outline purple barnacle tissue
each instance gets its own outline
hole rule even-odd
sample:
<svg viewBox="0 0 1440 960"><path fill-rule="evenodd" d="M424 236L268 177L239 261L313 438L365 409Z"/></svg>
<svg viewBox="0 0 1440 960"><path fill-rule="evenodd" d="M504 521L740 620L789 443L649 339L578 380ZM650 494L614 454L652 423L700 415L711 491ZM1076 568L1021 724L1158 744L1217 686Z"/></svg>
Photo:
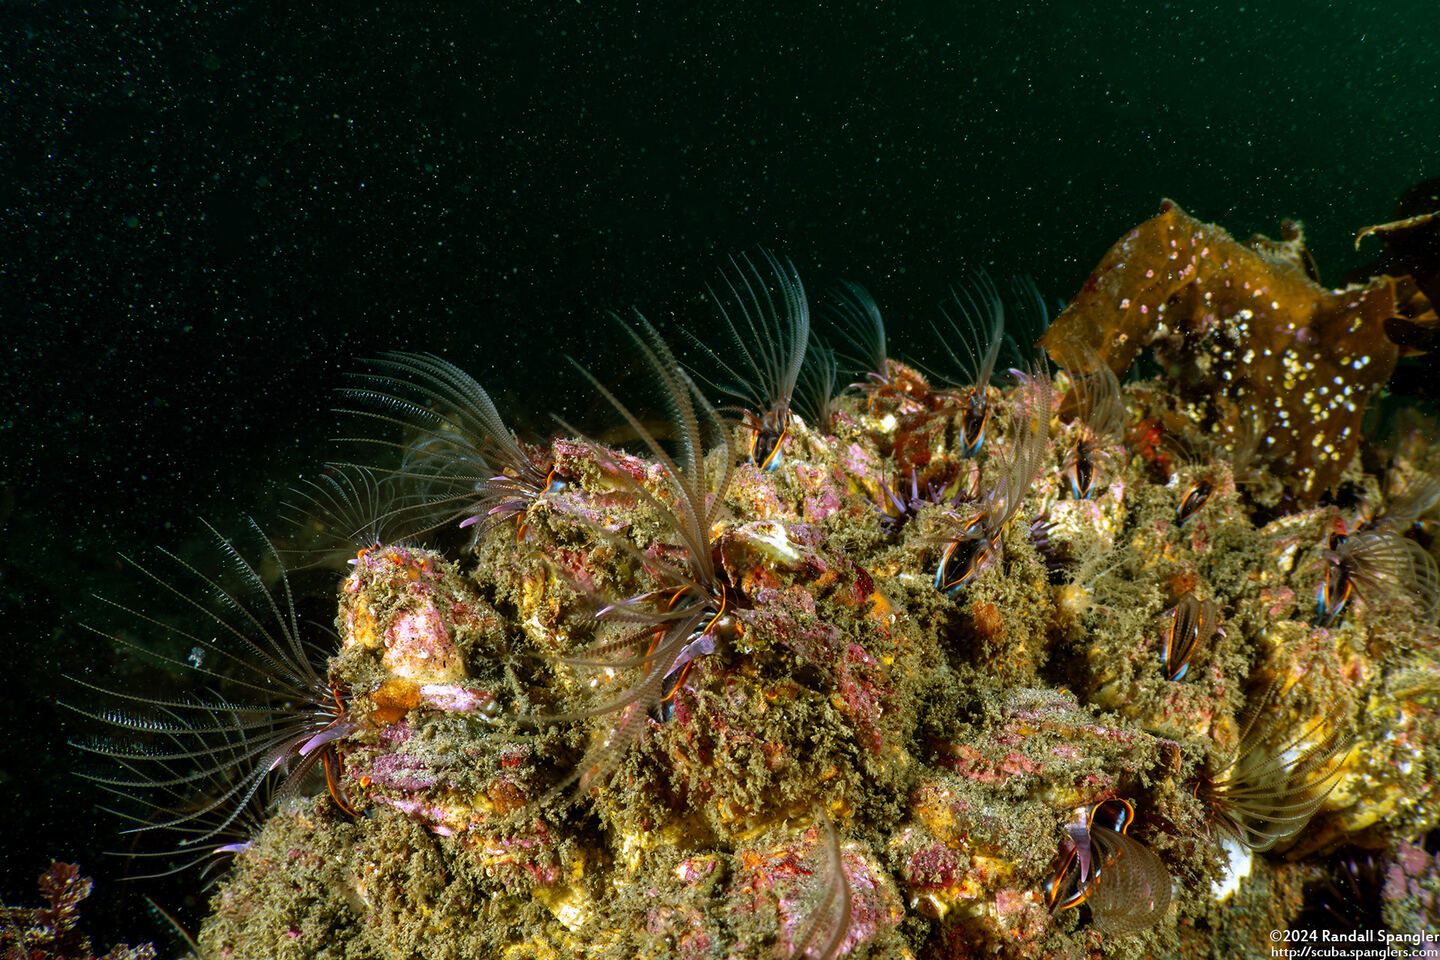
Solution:
<svg viewBox="0 0 1440 960"><path fill-rule="evenodd" d="M398 753L388 753L375 758L369 766L368 775L374 786L405 792L414 792L435 787L438 778L420 758Z"/></svg>
<svg viewBox="0 0 1440 960"><path fill-rule="evenodd" d="M493 720L499 716L500 708L490 691L474 686L462 684L432 684L423 684L419 691L422 704L431 709L447 712L478 714L483 718Z"/></svg>

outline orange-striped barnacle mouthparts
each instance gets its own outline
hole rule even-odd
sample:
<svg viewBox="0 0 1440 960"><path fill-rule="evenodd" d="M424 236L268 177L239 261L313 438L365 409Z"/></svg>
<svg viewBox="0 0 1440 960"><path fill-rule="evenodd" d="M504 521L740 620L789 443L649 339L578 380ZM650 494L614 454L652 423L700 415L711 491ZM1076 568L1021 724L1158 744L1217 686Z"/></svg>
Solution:
<svg viewBox="0 0 1440 960"><path fill-rule="evenodd" d="M934 584L936 589L953 596L965 585L971 581L983 570L995 553L995 546L984 534L977 533L962 536L950 542L944 550L935 575Z"/></svg>
<svg viewBox="0 0 1440 960"><path fill-rule="evenodd" d="M950 301L940 308L950 328L949 335L935 328L941 344L966 379L960 383L965 387L959 450L962 457L976 457L984 441L991 411L988 390L1005 336L1005 316L1003 303L992 279L983 271L979 271L962 284L952 288Z"/></svg>
<svg viewBox="0 0 1440 960"><path fill-rule="evenodd" d="M1324 578L1319 586L1317 594L1316 625L1328 628L1334 623L1352 595L1353 581L1350 572L1351 564L1346 557L1338 553L1347 538L1344 533L1331 533L1328 542L1328 551L1333 560L1327 565Z"/></svg>
<svg viewBox="0 0 1440 960"><path fill-rule="evenodd" d="M1213 481L1203 477L1191 484L1176 511L1176 519L1177 525L1182 525L1202 509L1209 500L1215 489Z"/></svg>
<svg viewBox="0 0 1440 960"><path fill-rule="evenodd" d="M717 374L693 371L700 379L735 401L752 433L748 459L766 472L779 467L782 445L788 429L792 402L810 343L810 315L806 293L794 264L762 248L758 262L746 255L730 259L730 269L722 269L710 292L729 344L722 349L687 330L687 336L710 360Z"/></svg>
<svg viewBox="0 0 1440 960"><path fill-rule="evenodd" d="M991 407L984 387L975 387L968 390L961 419L961 433L960 452L962 456L969 458L976 457L984 442L986 431L990 419Z"/></svg>
<svg viewBox="0 0 1440 960"><path fill-rule="evenodd" d="M1065 476L1074 499L1088 499L1092 492L1096 474L1095 458L1097 453L1094 442L1086 437L1078 441L1069 457L1065 472Z"/></svg>
<svg viewBox="0 0 1440 960"><path fill-rule="evenodd" d="M1129 933L1148 928L1167 913L1172 894L1172 880L1162 861L1147 847L1126 835L1134 816L1134 806L1124 799L1110 798L1081 811L1079 822L1066 825L1067 839L1062 842L1059 868L1043 888L1047 904L1053 912L1088 904L1097 926L1109 933Z"/></svg>
<svg viewBox="0 0 1440 960"><path fill-rule="evenodd" d="M1164 619L1164 674L1167 680L1178 681L1184 678L1195 650L1201 644L1218 632L1219 606L1213 599L1199 601L1192 595L1186 595L1169 611Z"/></svg>
<svg viewBox="0 0 1440 960"><path fill-rule="evenodd" d="M1368 607L1407 611L1423 623L1434 623L1440 603L1440 573L1433 558L1420 544L1387 528L1357 531L1348 535L1332 533L1322 554L1328 563L1325 578L1320 587L1317 603L1317 626L1331 626L1353 595Z"/></svg>
<svg viewBox="0 0 1440 960"><path fill-rule="evenodd" d="M1093 491L1101 461L1111 459L1101 447L1118 440L1123 430L1126 414L1117 377L1089 344L1076 342L1064 344L1056 349L1071 385L1061 403L1062 418L1068 412L1080 432L1065 463L1064 474L1074 499L1088 499Z"/></svg>
<svg viewBox="0 0 1440 960"><path fill-rule="evenodd" d="M776 406L764 418L747 417L748 425L751 431L748 458L750 462L768 473L778 468L783 459L782 445L788 432L790 418L788 408Z"/></svg>

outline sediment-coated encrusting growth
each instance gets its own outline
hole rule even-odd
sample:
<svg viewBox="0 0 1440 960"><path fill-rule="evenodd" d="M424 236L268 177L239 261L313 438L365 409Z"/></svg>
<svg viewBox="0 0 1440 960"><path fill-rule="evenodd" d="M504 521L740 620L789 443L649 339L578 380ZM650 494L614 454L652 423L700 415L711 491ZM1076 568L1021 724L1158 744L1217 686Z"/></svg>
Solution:
<svg viewBox="0 0 1440 960"><path fill-rule="evenodd" d="M356 387L387 429L373 488L360 473L321 482L322 513L414 517L409 482L427 483L441 549L366 535L337 590L337 642L305 694L314 728L290 762L330 752L338 795L364 816L342 815L319 782L282 805L238 852L199 939L205 958L343 953L348 957L945 958L1265 957L1250 933L1287 927L1311 868L1338 847L1400 850L1440 824L1440 644L1428 590L1440 460L1432 424L1368 439L1364 458L1351 457L1338 421L1303 426L1311 458L1294 451L1296 419L1315 377L1256 379L1243 353L1272 346L1275 324L1318 308L1324 322L1288 327L1305 357L1357 357L1349 319L1375 329L1376 292L1330 294L1256 273L1251 255L1204 256L1218 229L1192 224L1184 247L1175 214L1123 240L1065 315L1072 331L1044 339L1060 376L1038 363L1003 388L974 372L947 389L895 359L873 304L857 286L842 287L840 311L865 381L793 417L806 395L786 379L802 348L802 294L793 264L774 254L735 262L718 287L724 341L699 358L715 380L694 378L638 315L625 325L623 352L583 364L616 428L589 438L564 425L544 444L517 442L466 374L424 354L395 354ZM974 294L980 366L996 329L990 293ZM1161 373L1126 380L1122 355L1154 344ZM1361 562L1378 538L1409 566ZM165 819L181 802L151 775ZM728 396L750 413L740 424L717 413ZM204 757L172 761L204 781ZM218 735L215 756L230 756L237 737ZM621 364L632 368L623 391L609 377Z"/></svg>

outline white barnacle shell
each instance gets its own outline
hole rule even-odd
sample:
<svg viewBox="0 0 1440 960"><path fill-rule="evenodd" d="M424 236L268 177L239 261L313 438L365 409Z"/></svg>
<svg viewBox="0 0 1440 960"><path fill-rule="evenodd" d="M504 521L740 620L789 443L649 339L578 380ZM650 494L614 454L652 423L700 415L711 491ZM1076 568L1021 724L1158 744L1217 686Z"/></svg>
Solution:
<svg viewBox="0 0 1440 960"><path fill-rule="evenodd" d="M741 548L751 561L786 569L795 569L802 563L802 552L792 540L785 524L772 520L762 520L744 524L733 531L730 536L733 544Z"/></svg>

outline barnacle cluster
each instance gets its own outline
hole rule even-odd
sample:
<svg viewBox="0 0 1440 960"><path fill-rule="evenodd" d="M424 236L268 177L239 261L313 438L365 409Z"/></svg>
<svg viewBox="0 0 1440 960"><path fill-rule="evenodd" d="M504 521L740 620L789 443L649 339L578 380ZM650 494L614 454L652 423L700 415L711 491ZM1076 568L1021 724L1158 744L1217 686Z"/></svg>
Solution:
<svg viewBox="0 0 1440 960"><path fill-rule="evenodd" d="M567 427L536 443L516 439L479 383L441 357L393 353L369 365L345 391L354 409L385 432L311 490L315 521L358 548L339 583L334 635L301 633L282 578L262 590L259 569L226 541L246 594L206 579L225 611L177 635L198 650L217 691L178 700L119 691L84 712L117 728L89 748L120 767L99 777L118 791L160 801L144 832L186 827L179 862L210 852L234 855L198 941L204 956L498 957L912 957L1269 956L1268 933L1298 914L1314 860L1337 847L1412 841L1440 822L1440 664L1435 565L1426 533L1440 454L1412 432L1357 458L1363 410L1400 355L1384 332L1396 281L1330 292L1305 275L1297 245L1243 244L1171 206L1120 241L1042 339L1059 375L1038 355L1004 386L990 381L1006 330L998 286L983 278L942 331L971 381L944 388L893 355L876 303L858 284L840 286L815 328L797 270L772 254L734 260L715 288L722 338L698 337L696 370L678 363L670 338L639 317L618 321L669 422L662 428L577 362L632 441L604 444ZM240 799L267 798L263 826L230 843ZM1161 360L1160 377L1120 383L1143 347ZM854 361L856 384L834 396L836 357ZM322 758L331 784L298 785ZM818 348L822 327L842 335L834 354Z"/></svg>

